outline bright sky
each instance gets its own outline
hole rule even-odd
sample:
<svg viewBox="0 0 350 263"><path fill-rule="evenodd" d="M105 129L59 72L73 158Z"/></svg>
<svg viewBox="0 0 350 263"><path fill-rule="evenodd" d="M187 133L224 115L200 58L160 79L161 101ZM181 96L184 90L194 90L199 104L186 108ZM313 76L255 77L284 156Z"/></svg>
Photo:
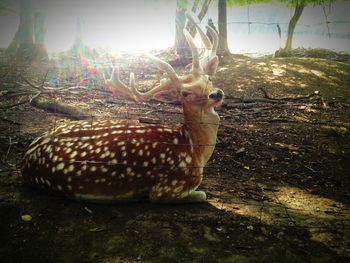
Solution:
<svg viewBox="0 0 350 263"><path fill-rule="evenodd" d="M84 40L87 45L94 47L98 46L129 50L140 49L146 50L171 47L174 43L175 27L175 16L176 0L77 0L73 1L65 0L34 0L36 9L46 13L47 27L46 45L49 51L62 51L70 48L74 40L76 18L80 17L82 22ZM250 33L247 24L234 23L248 21L248 7L250 20L268 23L280 23L283 31L287 31L287 25L282 23L290 21L291 10L280 4L272 5L254 5L242 7L234 7L228 10L228 40L231 51L236 53L253 51L272 52L280 47L275 25L254 24L250 26ZM307 7L302 16L296 29L293 46L320 47L350 51L350 28L349 23L330 24L332 39L327 38L327 29L322 7ZM7 47L11 41L17 29L19 21L18 14L11 14L7 15L0 15L0 47ZM329 20L349 20L350 2L340 0L333 4L329 16ZM216 1L207 15L217 22L217 14ZM203 21L207 22L207 16Z"/></svg>

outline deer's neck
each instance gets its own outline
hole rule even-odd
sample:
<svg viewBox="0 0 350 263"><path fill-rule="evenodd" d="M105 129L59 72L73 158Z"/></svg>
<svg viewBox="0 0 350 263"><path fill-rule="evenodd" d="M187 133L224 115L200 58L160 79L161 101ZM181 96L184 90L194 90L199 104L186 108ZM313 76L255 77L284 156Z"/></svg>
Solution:
<svg viewBox="0 0 350 263"><path fill-rule="evenodd" d="M206 165L214 150L216 142L218 128L220 119L218 115L212 107L207 109L203 109L199 112L184 108L184 126L191 140L195 156L196 156L197 160L202 167Z"/></svg>

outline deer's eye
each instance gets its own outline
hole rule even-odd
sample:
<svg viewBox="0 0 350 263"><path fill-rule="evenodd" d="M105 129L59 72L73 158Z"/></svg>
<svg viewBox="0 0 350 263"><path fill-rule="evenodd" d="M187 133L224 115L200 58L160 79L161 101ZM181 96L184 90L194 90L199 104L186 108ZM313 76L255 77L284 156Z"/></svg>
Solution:
<svg viewBox="0 0 350 263"><path fill-rule="evenodd" d="M183 95L181 96L186 97L188 96L192 93L184 91L180 93Z"/></svg>
<svg viewBox="0 0 350 263"><path fill-rule="evenodd" d="M212 80L211 76L208 76L208 80L211 81L212 81Z"/></svg>

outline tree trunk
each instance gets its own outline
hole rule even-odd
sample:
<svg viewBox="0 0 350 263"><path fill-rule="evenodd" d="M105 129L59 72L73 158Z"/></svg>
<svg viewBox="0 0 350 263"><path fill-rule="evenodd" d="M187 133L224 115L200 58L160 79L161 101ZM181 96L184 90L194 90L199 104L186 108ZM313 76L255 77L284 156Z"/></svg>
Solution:
<svg viewBox="0 0 350 263"><path fill-rule="evenodd" d="M287 37L286 44L284 50L284 52L288 53L291 51L292 47L292 43L294 31L297 23L302 13L304 8L305 8L305 4L303 2L297 1L296 4L294 13L289 23Z"/></svg>
<svg viewBox="0 0 350 263"><path fill-rule="evenodd" d="M38 62L42 61L43 60L48 60L48 56L44 41L45 41L46 30L45 23L46 18L44 14L42 13L36 13L34 17L34 28L35 50L34 59Z"/></svg>
<svg viewBox="0 0 350 263"><path fill-rule="evenodd" d="M33 33L34 27L33 23L32 0L20 0L20 23L17 31L13 40L9 46L8 51L12 53L17 53L18 57L23 57L21 58L26 59L33 55L34 49L34 37Z"/></svg>
<svg viewBox="0 0 350 263"><path fill-rule="evenodd" d="M219 41L218 54L221 55L225 55L230 53L228 46L227 35L227 9L226 0L219 0L218 5L218 18L219 22L218 26L219 34Z"/></svg>

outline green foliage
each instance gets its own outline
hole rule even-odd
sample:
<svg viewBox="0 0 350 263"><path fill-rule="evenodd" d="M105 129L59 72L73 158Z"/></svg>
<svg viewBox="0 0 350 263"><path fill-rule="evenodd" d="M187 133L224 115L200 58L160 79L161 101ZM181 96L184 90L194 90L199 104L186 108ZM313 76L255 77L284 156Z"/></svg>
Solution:
<svg viewBox="0 0 350 263"><path fill-rule="evenodd" d="M242 6L252 4L258 4L269 3L273 1L271 0L226 0L227 2L227 7L232 7L234 5Z"/></svg>
<svg viewBox="0 0 350 263"><path fill-rule="evenodd" d="M299 4L307 5L311 5L315 6L318 5L322 5L328 3L334 2L336 0L277 0L280 2L285 4L290 7L294 7Z"/></svg>
<svg viewBox="0 0 350 263"><path fill-rule="evenodd" d="M189 1L187 0L177 0L177 9L183 10L187 9L189 5Z"/></svg>

